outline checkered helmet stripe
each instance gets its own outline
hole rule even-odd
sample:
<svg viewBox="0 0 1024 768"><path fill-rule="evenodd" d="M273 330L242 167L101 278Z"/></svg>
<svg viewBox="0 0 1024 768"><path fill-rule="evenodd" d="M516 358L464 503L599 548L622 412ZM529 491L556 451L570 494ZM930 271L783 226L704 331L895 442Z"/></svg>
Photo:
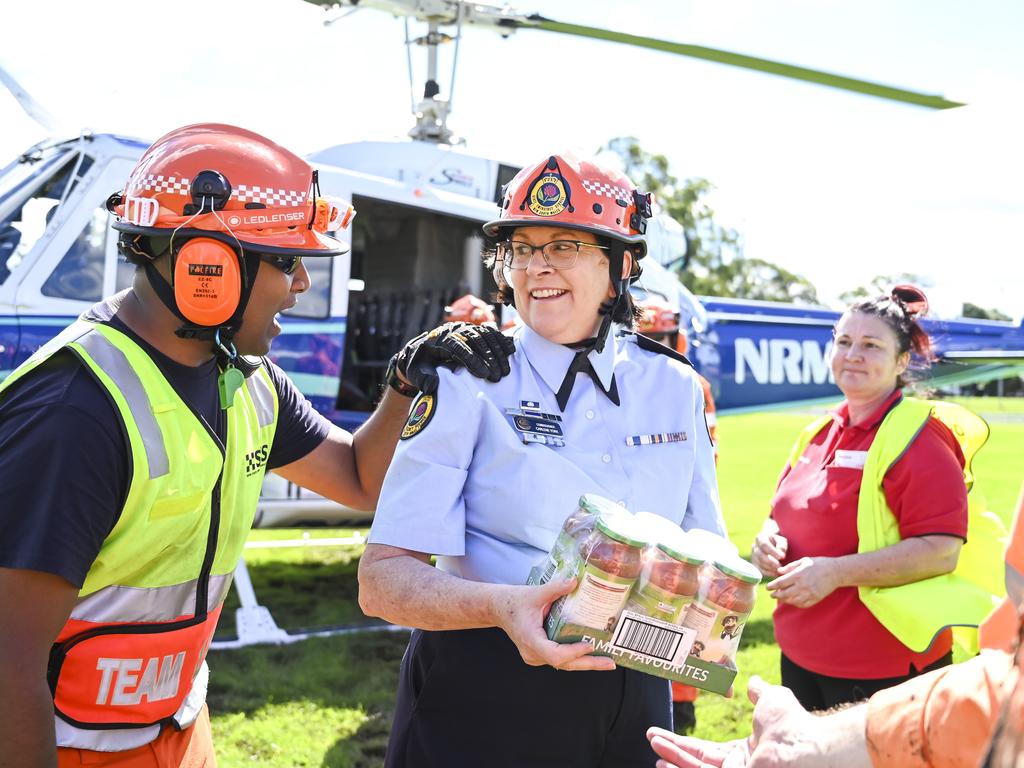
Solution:
<svg viewBox="0 0 1024 768"><path fill-rule="evenodd" d="M303 204L307 195L306 191L299 192L280 189L263 188L258 186L239 185L232 193L233 197L244 203L252 202L259 203L272 207L295 207Z"/></svg>
<svg viewBox="0 0 1024 768"><path fill-rule="evenodd" d="M260 203L269 207L295 207L303 205L307 196L307 191L292 191L281 189L266 188L252 185L239 185L232 193L232 197L243 203ZM141 192L151 192L157 194L166 193L182 195L187 197L191 195L190 179L182 177L148 174L136 180L129 194L136 195Z"/></svg>
<svg viewBox="0 0 1024 768"><path fill-rule="evenodd" d="M140 192L150 191L156 193L166 193L186 195L190 195L190 180L186 178L179 178L175 176L169 176L149 174L136 180L129 194L136 194Z"/></svg>
<svg viewBox="0 0 1024 768"><path fill-rule="evenodd" d="M597 182L585 179L582 179L582 185L585 190L590 193L608 197L614 199L620 199L629 201L631 198L630 190L602 182Z"/></svg>

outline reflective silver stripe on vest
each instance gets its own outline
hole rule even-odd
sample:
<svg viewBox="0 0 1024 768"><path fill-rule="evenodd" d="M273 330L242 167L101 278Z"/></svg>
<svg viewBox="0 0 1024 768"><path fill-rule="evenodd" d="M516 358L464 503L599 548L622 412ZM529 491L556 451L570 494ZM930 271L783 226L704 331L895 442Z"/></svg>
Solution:
<svg viewBox="0 0 1024 768"><path fill-rule="evenodd" d="M166 587L147 588L116 586L106 587L78 601L69 618L99 623L122 623L170 621L179 617L194 614L197 579ZM233 573L210 576L207 611L212 611L224 600L230 587Z"/></svg>
<svg viewBox="0 0 1024 768"><path fill-rule="evenodd" d="M77 341L111 379L125 398L142 438L149 468L149 478L154 479L169 473L169 463L163 438L142 382L122 351L115 346L98 331L93 331Z"/></svg>
<svg viewBox="0 0 1024 768"><path fill-rule="evenodd" d="M153 741L158 737L161 731L161 725L130 729L84 729L73 726L55 715L54 718L57 747L84 749L102 752L119 752L137 748Z"/></svg>
<svg viewBox="0 0 1024 768"><path fill-rule="evenodd" d="M256 408L259 426L263 428L269 426L274 420L274 395L267 381L258 369L246 381L246 385Z"/></svg>

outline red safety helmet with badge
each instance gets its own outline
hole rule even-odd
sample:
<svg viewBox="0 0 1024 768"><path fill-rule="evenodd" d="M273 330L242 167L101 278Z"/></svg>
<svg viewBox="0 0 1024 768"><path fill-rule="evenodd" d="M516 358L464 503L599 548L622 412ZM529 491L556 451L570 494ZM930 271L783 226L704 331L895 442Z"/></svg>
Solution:
<svg viewBox="0 0 1024 768"><path fill-rule="evenodd" d="M335 204L320 196L316 172L305 160L259 134L232 126L211 123L186 126L162 136L145 152L131 174L123 191L108 198L107 207L117 218L114 228L121 232L119 248L146 261L146 273L162 301L184 322L177 335L189 338L211 338L227 344L238 329L261 259L290 274L297 269L302 257L339 255L345 250L329 233L348 226L354 214L353 207ZM170 285L148 262L163 253L164 246L171 253Z"/></svg>
<svg viewBox="0 0 1024 768"><path fill-rule="evenodd" d="M553 155L520 171L503 190L500 217L485 224L483 229L488 238L499 239L510 230L526 226L555 226L589 232L609 241L609 274L616 296L600 308L603 320L595 340L597 348L602 348L613 317L621 305L631 306L627 287L641 275L640 261L646 254L646 221L653 215L651 194L640 192L623 173L600 165L591 160L581 160L570 154ZM493 265L493 274L502 296L514 304L511 288L505 273L505 264L499 249ZM633 266L627 279L621 278L624 255L627 250L631 253Z"/></svg>

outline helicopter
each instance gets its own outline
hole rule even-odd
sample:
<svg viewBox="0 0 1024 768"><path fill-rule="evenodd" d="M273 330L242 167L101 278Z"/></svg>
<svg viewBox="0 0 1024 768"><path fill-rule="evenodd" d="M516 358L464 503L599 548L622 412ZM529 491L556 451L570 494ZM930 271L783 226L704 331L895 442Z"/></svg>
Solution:
<svg viewBox="0 0 1024 768"><path fill-rule="evenodd" d="M406 35L407 51L424 51L426 76L419 99L412 97L414 124L406 140L354 142L324 147L309 154L325 193L352 203L358 212L352 226L339 234L350 252L343 257L307 261L313 287L285 317L271 355L319 411L343 427L354 429L365 419L377 397L387 360L404 340L442 321L447 306L462 293L486 296L492 288L481 260L480 224L493 218L502 188L521 168L517 164L465 151L448 125L452 99L441 97L438 48L458 44L467 29L491 30L499 35L557 33L665 51L931 109L954 109L956 101L728 52L564 23L511 9L445 0L352 0L340 4L311 2L325 7L324 23L333 26L354 10L375 8L427 26L422 36ZM110 192L119 189L150 141L114 133L81 133L50 138L28 148L0 170L0 379L97 300L129 286L134 269L119 258L104 204ZM663 215L649 221L649 255L634 295L640 301L656 296L678 310L680 328L689 336L694 366L711 381L721 412L839 399L827 363L836 312L824 308L694 296L677 277L689 247L680 224ZM925 321L944 356L935 382L985 381L1020 370L1024 329L1010 322ZM256 527L327 525L366 520L368 515L344 508L268 473L255 520ZM306 635L284 632L258 603L243 561L234 574L242 605L236 616L237 640L218 641L217 647L235 647L256 642L295 642ZM0 79L32 117L52 125L51 115L0 68Z"/></svg>
<svg viewBox="0 0 1024 768"><path fill-rule="evenodd" d="M422 97L413 104L415 123L405 141L363 141L325 147L310 154L324 192L352 203L358 212L352 228L339 234L351 252L341 258L309 262L313 287L288 314L272 355L319 411L344 428L356 429L373 407L387 361L402 341L442 321L445 307L461 294L487 295L492 288L480 258L480 224L492 218L502 189L520 166L465 151L447 125L452 103L441 96L439 48L459 44L468 29L490 30L500 35L553 33L600 40L717 62L927 109L956 109L959 103L943 97L735 53L567 23L513 9L454 0L366 0L335 3L306 0L324 7L325 24L336 24L352 11L371 7L427 26L421 36L406 35L407 51L422 50L426 61ZM133 268L119 259L103 202L120 186L149 142L115 133L87 133L38 142L0 170L0 378L7 374L96 300L129 286ZM827 364L836 312L821 308L692 295L673 272L686 260L687 240L679 224L661 215L650 224L650 256L635 295L659 297L677 308L696 368L711 381L720 412L835 400L838 395ZM1004 377L1019 368L1024 335L1020 326L992 321L927 321L943 359L933 383L968 383ZM301 525L359 519L360 515L269 475L256 519L257 526ZM28 113L46 122L48 114L5 72L1 78Z"/></svg>

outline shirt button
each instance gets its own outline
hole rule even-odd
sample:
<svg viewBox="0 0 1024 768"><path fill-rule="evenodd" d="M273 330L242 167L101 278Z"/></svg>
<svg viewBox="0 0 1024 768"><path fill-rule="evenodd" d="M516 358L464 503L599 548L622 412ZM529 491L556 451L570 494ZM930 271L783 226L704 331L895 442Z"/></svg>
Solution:
<svg viewBox="0 0 1024 768"><path fill-rule="evenodd" d="M607 464L608 463L610 463L612 458L610 454L604 454L602 457L602 461Z"/></svg>
<svg viewBox="0 0 1024 768"><path fill-rule="evenodd" d="M585 415L588 420L592 420L595 416L595 412L592 410L588 409L585 413Z"/></svg>

